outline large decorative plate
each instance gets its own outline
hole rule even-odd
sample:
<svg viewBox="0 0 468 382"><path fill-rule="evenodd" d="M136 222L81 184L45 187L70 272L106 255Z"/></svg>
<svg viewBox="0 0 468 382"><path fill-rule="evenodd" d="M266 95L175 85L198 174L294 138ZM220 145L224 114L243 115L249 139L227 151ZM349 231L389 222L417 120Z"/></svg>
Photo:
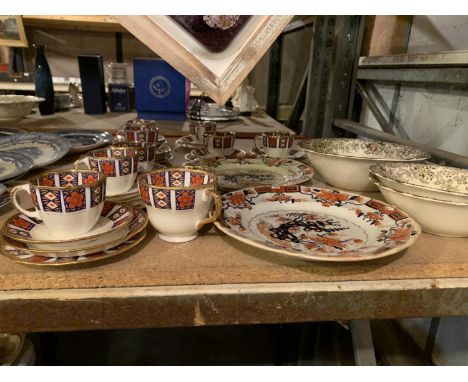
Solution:
<svg viewBox="0 0 468 382"><path fill-rule="evenodd" d="M227 15L171 16L156 15L142 16L114 16L125 28L157 54L196 85L217 103L221 105L227 101L287 25L293 17L284 15L256 15L249 18L245 16Z"/></svg>
<svg viewBox="0 0 468 382"><path fill-rule="evenodd" d="M92 150L99 147L112 143L113 139L112 134L106 131L92 130L70 129L61 130L53 131L54 134L57 134L69 140L71 146L69 152L70 153L80 153Z"/></svg>
<svg viewBox="0 0 468 382"><path fill-rule="evenodd" d="M287 186L276 188L267 187L243 189L223 195L223 211L216 225L219 229L234 238L253 246L287 256L307 260L334 261L354 261L371 260L395 254L412 245L421 232L419 225L404 212L383 202L359 195L345 193L333 190L300 186Z"/></svg>
<svg viewBox="0 0 468 382"><path fill-rule="evenodd" d="M33 160L29 157L25 155L19 153L7 151L0 151L0 181L13 178L25 174L33 165Z"/></svg>
<svg viewBox="0 0 468 382"><path fill-rule="evenodd" d="M148 220L146 213L140 208L132 208L132 220L128 226L124 230L124 235L115 240L111 235L104 235L107 239L99 243L93 243L90 245L75 245L74 249L63 250L55 244L51 244L45 249L35 249L29 248L27 244L11 239L7 237L3 237L3 241L0 242L0 251L21 251L34 256L47 257L80 257L98 253L111 249L126 241L128 241L142 231L146 227Z"/></svg>
<svg viewBox="0 0 468 382"><path fill-rule="evenodd" d="M293 185L300 184L310 180L313 175L313 169L302 163L294 160L286 159L259 158L247 159L243 158L233 159L228 159L208 158L206 157L185 163L186 166L206 167L215 172L218 178L218 188L225 190L232 190L249 187L268 186Z"/></svg>
<svg viewBox="0 0 468 382"><path fill-rule="evenodd" d="M122 204L106 201L102 210L100 218L94 227L88 232L66 239L59 239L54 237L46 225L40 220L28 217L21 213L11 216L4 224L2 231L3 235L17 241L23 242L37 249L46 249L50 248L50 244L54 244L64 250L93 245L104 235L108 235L113 233L113 231L119 231L129 225L133 217L133 212L131 207Z"/></svg>
<svg viewBox="0 0 468 382"><path fill-rule="evenodd" d="M14 135L7 137L0 138L0 151L14 152L26 155L32 159L34 163L33 168L35 168L47 165L57 161L67 154L70 148L70 144L67 139L55 134L49 133L28 133L26 134Z"/></svg>
<svg viewBox="0 0 468 382"><path fill-rule="evenodd" d="M46 257L34 255L25 250L18 250L14 249L8 250L5 249L3 243L0 247L2 254L10 258L16 262L22 264L34 266L41 266L50 267L65 266L82 265L116 256L125 252L136 246L144 240L146 236L146 229L134 236L134 237L110 249L100 252L94 254L76 257Z"/></svg>

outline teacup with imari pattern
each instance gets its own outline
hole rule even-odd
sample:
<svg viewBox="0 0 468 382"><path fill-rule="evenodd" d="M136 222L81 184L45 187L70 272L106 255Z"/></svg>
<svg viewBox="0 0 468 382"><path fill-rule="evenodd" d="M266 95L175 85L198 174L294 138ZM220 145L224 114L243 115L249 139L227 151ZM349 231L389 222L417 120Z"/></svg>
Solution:
<svg viewBox="0 0 468 382"><path fill-rule="evenodd" d="M29 218L42 220L51 231L51 235L65 239L72 236L88 232L98 221L104 204L106 185L106 176L99 172L91 170L62 170L42 173L32 178L25 184L14 187L11 193L11 198L16 208ZM22 207L17 195L21 191L26 191L30 196L36 211L30 211Z"/></svg>
<svg viewBox="0 0 468 382"><path fill-rule="evenodd" d="M96 150L90 152L84 157L75 162L75 168L77 169L83 166L89 169L101 172L105 174L107 178L106 183L106 196L112 196L122 194L130 190L134 184L138 173L138 169L139 159L134 149L129 147L109 147Z"/></svg>
<svg viewBox="0 0 468 382"><path fill-rule="evenodd" d="M221 196L216 192L217 182L217 176L204 170L184 168L171 168L169 169L156 170L141 174L138 178L138 184L141 198L146 206L149 219L153 226L159 233L159 237L163 240L171 242L185 242L195 239L198 235L198 230L204 225L216 221L221 211ZM215 212L211 213L213 201L215 205Z"/></svg>

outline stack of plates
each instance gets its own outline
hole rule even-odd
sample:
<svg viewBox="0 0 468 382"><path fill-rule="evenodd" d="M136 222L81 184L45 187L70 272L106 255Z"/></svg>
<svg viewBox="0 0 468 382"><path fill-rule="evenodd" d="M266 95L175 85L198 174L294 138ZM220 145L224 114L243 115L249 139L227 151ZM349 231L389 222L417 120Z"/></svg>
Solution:
<svg viewBox="0 0 468 382"><path fill-rule="evenodd" d="M15 214L6 221L2 229L2 237L0 241L0 252L18 263L33 265L47 265L52 266L82 264L111 257L122 253L137 245L146 237L147 215L142 209L123 204L106 201L101 216L96 224L89 232L66 239L55 239L52 233L43 222L28 217L22 214Z"/></svg>
<svg viewBox="0 0 468 382"><path fill-rule="evenodd" d="M144 207L144 203L141 200L137 183L135 183L133 187L128 191L124 193L111 196L106 196L106 200L115 203L122 203L130 206L137 207ZM167 167L154 162L152 170L163 169Z"/></svg>
<svg viewBox="0 0 468 382"><path fill-rule="evenodd" d="M379 189L387 201L405 210L419 222L423 231L439 235L455 237L468 237L468 170L443 166L427 163L423 164L409 163L384 163L370 167L370 179Z"/></svg>
<svg viewBox="0 0 468 382"><path fill-rule="evenodd" d="M5 206L9 203L10 199L10 197L9 193L4 185L0 183L0 208L4 207Z"/></svg>

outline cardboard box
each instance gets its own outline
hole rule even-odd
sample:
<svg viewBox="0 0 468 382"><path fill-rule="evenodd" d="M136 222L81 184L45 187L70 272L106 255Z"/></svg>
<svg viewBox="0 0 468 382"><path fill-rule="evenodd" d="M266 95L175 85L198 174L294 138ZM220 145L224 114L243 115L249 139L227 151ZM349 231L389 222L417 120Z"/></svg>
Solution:
<svg viewBox="0 0 468 382"><path fill-rule="evenodd" d="M183 76L165 61L161 59L134 59L133 64L135 88L135 107L138 113L138 118L161 120L186 120L186 106L189 99L190 91L190 82Z"/></svg>

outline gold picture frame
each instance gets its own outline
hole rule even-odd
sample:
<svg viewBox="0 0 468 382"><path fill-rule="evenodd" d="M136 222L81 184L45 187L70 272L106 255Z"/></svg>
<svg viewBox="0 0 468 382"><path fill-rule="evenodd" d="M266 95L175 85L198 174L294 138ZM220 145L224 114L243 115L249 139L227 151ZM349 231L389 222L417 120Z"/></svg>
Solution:
<svg viewBox="0 0 468 382"><path fill-rule="evenodd" d="M251 17L229 46L224 51L217 53L211 52L200 44L193 35L184 30L169 16L113 16L116 20L137 38L192 82L196 84L199 89L204 92L219 104L224 104L234 92L294 16L276 16L256 15Z"/></svg>
<svg viewBox="0 0 468 382"><path fill-rule="evenodd" d="M7 15L9 16L2 15L4 16L0 16L0 46L17 47L28 47L28 45L24 28L21 16L15 16Z"/></svg>

